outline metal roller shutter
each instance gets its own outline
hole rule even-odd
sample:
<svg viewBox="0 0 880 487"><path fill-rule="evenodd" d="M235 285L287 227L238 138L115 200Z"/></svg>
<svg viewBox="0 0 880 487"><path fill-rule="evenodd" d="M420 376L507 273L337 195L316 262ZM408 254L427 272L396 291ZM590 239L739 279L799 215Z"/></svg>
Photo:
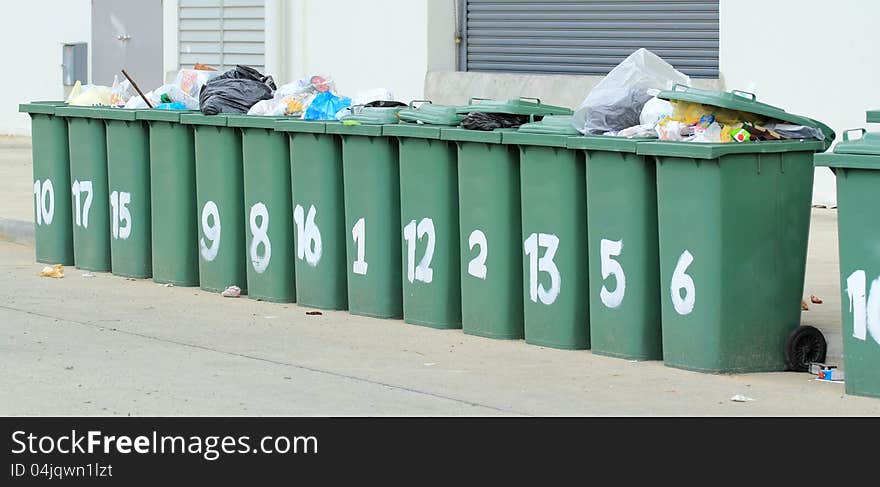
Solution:
<svg viewBox="0 0 880 487"><path fill-rule="evenodd" d="M636 49L643 47L656 53L689 76L718 78L719 34L719 1L692 0L461 0L462 43L459 69L472 71L604 75Z"/></svg>
<svg viewBox="0 0 880 487"><path fill-rule="evenodd" d="M262 71L265 66L265 0L179 0L179 63L181 67L191 66L197 62L214 66L221 70L233 67L238 64L251 66Z"/></svg>

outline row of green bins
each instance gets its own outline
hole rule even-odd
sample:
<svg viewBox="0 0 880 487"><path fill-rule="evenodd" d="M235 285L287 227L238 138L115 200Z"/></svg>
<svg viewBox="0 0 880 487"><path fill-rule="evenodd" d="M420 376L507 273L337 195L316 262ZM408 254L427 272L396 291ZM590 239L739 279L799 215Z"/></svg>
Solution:
<svg viewBox="0 0 880 487"><path fill-rule="evenodd" d="M342 151L339 137L327 131L328 126L339 122L330 122L295 120L285 120L276 122L275 130L285 132L289 139L289 157L293 212L295 231L293 243L296 251L295 270L296 299L300 305L321 309L342 310L347 309L348 305L345 253L346 236L344 210Z"/></svg>
<svg viewBox="0 0 880 487"><path fill-rule="evenodd" d="M114 108L94 108L94 112L105 122L106 138L107 183L109 194L111 271L116 275L135 278L148 278L152 276L151 204L149 129L147 123L137 119L137 110Z"/></svg>
<svg viewBox="0 0 880 487"><path fill-rule="evenodd" d="M198 214L196 207L196 184L194 139L192 126L180 123L181 112L169 110L137 110L137 118L149 126L149 160L151 205L152 267L153 280L158 283L180 286L199 286Z"/></svg>
<svg viewBox="0 0 880 487"><path fill-rule="evenodd" d="M74 265L74 259L71 199L67 197L67 188L71 188L69 166L68 128L65 119L55 115L56 107L62 107L66 103L59 101L23 103L19 107L19 112L28 113L31 119L34 200L35 216L35 253L37 262L51 264Z"/></svg>
<svg viewBox="0 0 880 487"><path fill-rule="evenodd" d="M434 109L429 103L408 111L407 120L397 125L383 126L383 135L396 137L399 147L399 160L400 228L403 248L399 256L402 265L403 319L408 323L442 329L461 328L461 296L459 262L459 218L456 150L453 144L441 138L441 126L417 122L423 113L423 120L430 120L430 114Z"/></svg>
<svg viewBox="0 0 880 487"><path fill-rule="evenodd" d="M587 270L587 225L585 171L582 152L567 149L567 139L577 133L572 126L570 116L548 116L541 121L523 125L516 132L507 132L502 135L502 143L517 145L520 153L521 198L523 258L522 263L524 287L524 316L525 338L528 343L563 349L590 349L589 307Z"/></svg>
<svg viewBox="0 0 880 487"><path fill-rule="evenodd" d="M227 115L228 127L240 128L243 163L243 189L245 226L247 235L246 249L247 255L247 282L248 296L253 299L277 302L296 302L294 219L292 202L288 135L274 130L276 121L282 117L271 117L240 115Z"/></svg>
<svg viewBox="0 0 880 487"><path fill-rule="evenodd" d="M590 345L593 353L633 360L662 360L662 342L661 329L655 165L653 158L636 155L636 147L640 139L590 135L567 138L567 148L582 151L585 163L587 220L589 231L589 270L588 274Z"/></svg>
<svg viewBox="0 0 880 487"><path fill-rule="evenodd" d="M757 101L752 94L714 92L685 87L659 93L659 98L703 104L818 129L825 139L788 140L735 143L646 142L637 144L636 153L656 160L663 358L666 365L703 372L749 372L785 370L785 340L799 326L810 218L813 177L813 153L825 150L834 139L834 131L821 123Z"/></svg>
<svg viewBox="0 0 880 487"><path fill-rule="evenodd" d="M107 149L106 126L100 113L100 109L74 106L58 106L55 111L55 115L66 120L68 128L70 186L72 198L74 264L78 268L91 271L106 272L111 271L111 236L107 162Z"/></svg>
<svg viewBox="0 0 880 487"><path fill-rule="evenodd" d="M835 172L837 184L839 256L840 262L842 329L844 352L845 389L848 394L876 397L880 396L880 306L880 233L876 229L876 215L872 203L880 187L880 133L868 133L863 129L857 129L862 135L854 140L850 138L851 131L844 132L842 141L835 146L833 153L817 154L814 160L816 165L829 167ZM869 112L868 122L880 121Z"/></svg>
<svg viewBox="0 0 880 487"><path fill-rule="evenodd" d="M341 140L345 225L348 234L346 239L348 310L354 314L383 318L400 318L403 314L401 283L401 245L397 234L400 215L399 173L397 140L383 135L383 125L398 123L397 108L356 107L354 113L343 118L341 123L327 123L327 133L338 134Z"/></svg>
<svg viewBox="0 0 880 487"><path fill-rule="evenodd" d="M228 117L222 114L209 116L197 113L180 114L180 123L193 126L196 182L196 205L198 222L199 280L201 289L213 292L219 292L233 285L238 286L243 293L247 293L247 272L246 268L243 183L243 168L240 131L228 127Z"/></svg>

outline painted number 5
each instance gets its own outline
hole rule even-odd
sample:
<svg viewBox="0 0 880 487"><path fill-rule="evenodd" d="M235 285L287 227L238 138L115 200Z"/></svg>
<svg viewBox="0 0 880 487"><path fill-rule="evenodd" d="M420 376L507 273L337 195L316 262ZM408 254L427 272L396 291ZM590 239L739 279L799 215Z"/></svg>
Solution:
<svg viewBox="0 0 880 487"><path fill-rule="evenodd" d="M619 262L613 258L621 255L623 244L622 240L614 241L606 239L601 239L600 244L601 273L603 279L607 279L613 275L616 281L616 285L613 291L609 291L604 283L600 291L600 298L603 304L607 307L613 309L620 306L625 296L626 280L623 268Z"/></svg>
<svg viewBox="0 0 880 487"><path fill-rule="evenodd" d="M559 270L554 261L555 254L559 244L559 238L554 234L532 233L524 242L525 254L529 256L529 284L530 298L534 303L539 301L547 306L554 303L560 293L561 277ZM546 289L543 284L538 282L538 272L548 273L550 280L550 288ZM543 256L538 257L539 247L546 248Z"/></svg>
<svg viewBox="0 0 880 487"><path fill-rule="evenodd" d="M671 285L671 296L674 307L677 313L681 315L688 315L693 311L696 297L694 281L686 272L688 268L694 260L693 255L686 249L679 258L672 276Z"/></svg>

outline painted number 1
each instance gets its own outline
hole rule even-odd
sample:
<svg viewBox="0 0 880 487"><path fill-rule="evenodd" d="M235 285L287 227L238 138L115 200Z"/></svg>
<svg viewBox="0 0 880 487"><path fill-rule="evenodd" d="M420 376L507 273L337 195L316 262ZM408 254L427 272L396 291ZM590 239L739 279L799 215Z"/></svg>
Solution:
<svg viewBox="0 0 880 487"><path fill-rule="evenodd" d="M865 342L869 333L875 342L880 346L880 278L874 279L871 283L870 291L866 295L866 274L864 270L855 270L847 279L847 292L849 299L849 306L853 316L853 337Z"/></svg>
<svg viewBox="0 0 880 487"><path fill-rule="evenodd" d="M356 259L352 265L352 273L360 275L367 275L368 265L365 259L365 241L366 235L365 218L360 218L355 224L352 229L352 235L356 248Z"/></svg>
<svg viewBox="0 0 880 487"><path fill-rule="evenodd" d="M555 302L560 292L561 282L561 276L554 259L560 240L555 234L533 233L524 242L525 255L529 256L529 284L530 298L534 303L539 301L547 306ZM544 272L550 276L550 289L545 288L543 283L538 283L538 272ZM539 256L539 246L545 249L543 256Z"/></svg>

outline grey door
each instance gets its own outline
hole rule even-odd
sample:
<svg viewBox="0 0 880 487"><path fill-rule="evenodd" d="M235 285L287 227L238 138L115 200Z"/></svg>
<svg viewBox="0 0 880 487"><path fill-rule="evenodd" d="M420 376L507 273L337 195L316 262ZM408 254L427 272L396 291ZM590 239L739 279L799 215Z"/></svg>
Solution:
<svg viewBox="0 0 880 487"><path fill-rule="evenodd" d="M162 0L92 0L92 79L94 84L111 85L116 74L122 78L121 69L125 69L145 92L160 86L164 82L163 63L163 23Z"/></svg>

